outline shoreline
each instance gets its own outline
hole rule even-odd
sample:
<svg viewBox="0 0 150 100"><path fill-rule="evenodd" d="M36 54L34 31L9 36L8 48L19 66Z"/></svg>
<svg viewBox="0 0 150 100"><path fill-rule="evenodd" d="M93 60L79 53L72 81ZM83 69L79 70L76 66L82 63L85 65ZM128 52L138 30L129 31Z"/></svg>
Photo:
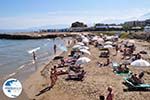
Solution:
<svg viewBox="0 0 150 100"><path fill-rule="evenodd" d="M31 79L34 79L34 80L32 80L34 82L34 81L38 81L38 80L36 80L34 77L38 77L40 80L41 78L43 79L44 76L41 75L41 72L44 72L46 70L47 71L47 67L51 65L53 60L52 59L45 66L42 66L38 68L37 71L32 74L25 80L23 85L24 85L24 91L25 91L25 93L28 93L30 90L28 90L28 87L29 87L29 83L31 81ZM71 45L70 46L67 46L68 51L67 52L62 52L63 53L57 54L57 56L62 56L65 55L67 53L68 54L68 51L70 51L71 48L73 46L71 42ZM46 82L47 84L43 83L43 86L48 85L48 80L45 77L44 82ZM27 94L27 95L29 99L33 99L33 98L31 98L30 94ZM56 55L55 55L56 56ZM31 82L32 83L32 82Z"/></svg>

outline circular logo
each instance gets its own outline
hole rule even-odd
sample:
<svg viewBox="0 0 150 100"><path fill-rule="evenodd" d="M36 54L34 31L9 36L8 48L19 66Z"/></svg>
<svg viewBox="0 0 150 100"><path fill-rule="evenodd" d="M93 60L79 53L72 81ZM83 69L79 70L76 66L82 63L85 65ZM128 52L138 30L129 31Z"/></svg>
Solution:
<svg viewBox="0 0 150 100"><path fill-rule="evenodd" d="M4 94L10 98L15 98L19 96L21 94L22 90L22 86L19 80L11 78L11 79L6 80L3 85L3 90Z"/></svg>

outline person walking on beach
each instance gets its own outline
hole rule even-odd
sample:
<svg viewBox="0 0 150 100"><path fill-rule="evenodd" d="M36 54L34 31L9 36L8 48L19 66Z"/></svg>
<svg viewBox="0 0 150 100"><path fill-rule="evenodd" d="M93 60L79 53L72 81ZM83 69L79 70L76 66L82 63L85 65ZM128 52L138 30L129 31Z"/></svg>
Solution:
<svg viewBox="0 0 150 100"><path fill-rule="evenodd" d="M69 39L68 41L68 45L69 47L71 43Z"/></svg>
<svg viewBox="0 0 150 100"><path fill-rule="evenodd" d="M113 92L112 91L112 86L109 86L107 90L108 90L108 94L106 98L106 100L113 100L114 96Z"/></svg>
<svg viewBox="0 0 150 100"><path fill-rule="evenodd" d="M32 53L33 59L33 63L35 63L36 59L36 55L34 51Z"/></svg>
<svg viewBox="0 0 150 100"><path fill-rule="evenodd" d="M115 55L117 56L119 48L117 43L115 46L116 54Z"/></svg>
<svg viewBox="0 0 150 100"><path fill-rule="evenodd" d="M56 54L56 51L57 47L55 43L53 48L54 50L54 54Z"/></svg>
<svg viewBox="0 0 150 100"><path fill-rule="evenodd" d="M125 47L123 51L123 55L122 59L124 59L126 57L127 53L127 49Z"/></svg>
<svg viewBox="0 0 150 100"><path fill-rule="evenodd" d="M51 68L51 73L50 78L51 82L50 87L52 88L55 84L57 80L57 73L56 66L53 67L55 68Z"/></svg>

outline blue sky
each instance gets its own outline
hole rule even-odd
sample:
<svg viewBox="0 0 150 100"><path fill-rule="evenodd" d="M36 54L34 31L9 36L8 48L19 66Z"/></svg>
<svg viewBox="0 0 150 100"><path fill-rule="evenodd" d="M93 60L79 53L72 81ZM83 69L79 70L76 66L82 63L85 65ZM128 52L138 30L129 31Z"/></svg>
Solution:
<svg viewBox="0 0 150 100"><path fill-rule="evenodd" d="M84 22L88 24L93 24L99 22L104 22L108 23L112 21L120 20L125 20L138 19L140 16L150 12L150 0L0 0L0 29L20 29L33 27L37 27L49 25L59 25L57 24L69 25L73 22L76 21L80 21Z"/></svg>

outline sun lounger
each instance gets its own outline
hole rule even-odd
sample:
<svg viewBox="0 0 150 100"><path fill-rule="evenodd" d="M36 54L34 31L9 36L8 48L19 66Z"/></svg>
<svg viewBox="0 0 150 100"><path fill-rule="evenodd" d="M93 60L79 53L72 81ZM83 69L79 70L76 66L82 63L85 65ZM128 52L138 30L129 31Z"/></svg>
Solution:
<svg viewBox="0 0 150 100"><path fill-rule="evenodd" d="M115 71L113 72L117 75L125 76L123 75L129 75L127 74L131 73L131 71L125 72L119 72Z"/></svg>
<svg viewBox="0 0 150 100"><path fill-rule="evenodd" d="M86 73L87 72L81 72L77 73L69 73L68 76L67 80L79 80L77 81L83 80L84 76Z"/></svg>
<svg viewBox="0 0 150 100"><path fill-rule="evenodd" d="M135 85L131 82L127 79L129 78L124 78L125 83L124 83L128 88L133 89L150 89L150 84L141 84Z"/></svg>
<svg viewBox="0 0 150 100"><path fill-rule="evenodd" d="M99 57L109 57L109 53L105 51L101 52Z"/></svg>
<svg viewBox="0 0 150 100"><path fill-rule="evenodd" d="M112 68L115 69L121 65L116 62L112 62Z"/></svg>

